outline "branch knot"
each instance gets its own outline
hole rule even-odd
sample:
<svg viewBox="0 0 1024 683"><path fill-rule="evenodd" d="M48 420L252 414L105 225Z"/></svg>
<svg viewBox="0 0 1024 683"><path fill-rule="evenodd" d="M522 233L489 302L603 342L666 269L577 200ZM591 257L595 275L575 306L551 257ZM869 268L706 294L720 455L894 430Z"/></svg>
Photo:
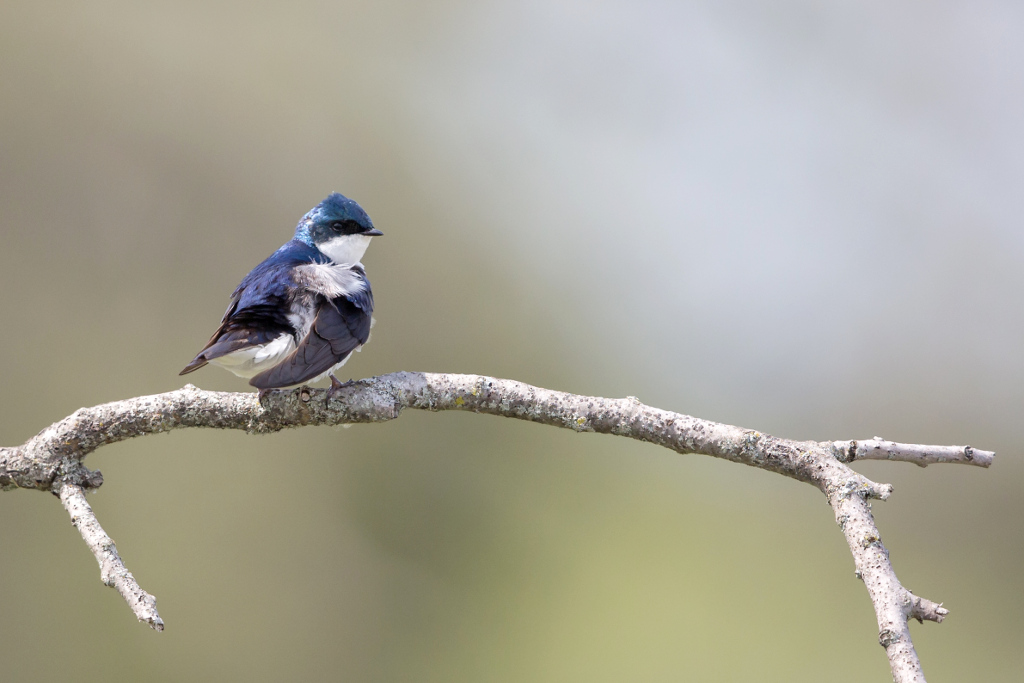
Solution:
<svg viewBox="0 0 1024 683"><path fill-rule="evenodd" d="M879 643L882 647L888 649L890 645L900 642L902 635L897 631L889 629L884 629L879 632L879 638L878 636Z"/></svg>

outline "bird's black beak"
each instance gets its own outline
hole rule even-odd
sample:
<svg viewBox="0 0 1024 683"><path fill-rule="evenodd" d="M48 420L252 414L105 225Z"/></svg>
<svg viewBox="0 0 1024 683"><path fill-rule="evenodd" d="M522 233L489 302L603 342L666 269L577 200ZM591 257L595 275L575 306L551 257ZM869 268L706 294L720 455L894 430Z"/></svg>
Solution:
<svg viewBox="0 0 1024 683"><path fill-rule="evenodd" d="M383 235L382 231L375 228L370 229L361 234L367 236L379 236Z"/></svg>

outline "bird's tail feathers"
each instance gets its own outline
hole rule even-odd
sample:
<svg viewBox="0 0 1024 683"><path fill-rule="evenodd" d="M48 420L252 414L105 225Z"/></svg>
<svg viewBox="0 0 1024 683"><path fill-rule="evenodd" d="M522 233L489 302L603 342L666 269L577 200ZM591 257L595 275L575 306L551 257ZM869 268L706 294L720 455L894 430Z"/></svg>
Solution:
<svg viewBox="0 0 1024 683"><path fill-rule="evenodd" d="M179 376L187 374L199 369L208 364L208 361L201 355L200 355L186 366L179 374Z"/></svg>

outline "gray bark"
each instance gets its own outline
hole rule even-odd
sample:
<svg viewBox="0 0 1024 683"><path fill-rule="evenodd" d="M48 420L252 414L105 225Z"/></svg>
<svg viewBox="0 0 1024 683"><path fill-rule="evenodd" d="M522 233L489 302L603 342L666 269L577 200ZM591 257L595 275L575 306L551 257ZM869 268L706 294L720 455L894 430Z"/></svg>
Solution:
<svg viewBox="0 0 1024 683"><path fill-rule="evenodd" d="M86 502L84 492L102 485L102 475L83 466L83 458L101 446L140 436L191 427L208 427L266 433L292 427L388 421L398 417L402 409L461 410L510 417L586 432L613 434L653 443L680 452L712 456L775 472L817 487L825 495L853 555L857 576L863 579L876 612L880 644L885 648L896 683L925 680L910 636L908 619L942 621L948 612L941 605L912 594L898 580L870 510L869 499L887 500L893 487L871 481L846 465L858 459L904 460L918 464L957 463L989 467L995 454L965 446L927 446L891 443L878 437L859 441L793 441L647 406L634 397L621 399L581 396L484 376L401 372L349 383L330 396L327 391L305 387L273 391L260 398L255 394L208 392L189 385L177 391L81 409L18 447L0 448L0 487L48 490L59 496L101 567L101 580L118 590L140 620L158 630L164 629L153 597L139 587Z"/></svg>

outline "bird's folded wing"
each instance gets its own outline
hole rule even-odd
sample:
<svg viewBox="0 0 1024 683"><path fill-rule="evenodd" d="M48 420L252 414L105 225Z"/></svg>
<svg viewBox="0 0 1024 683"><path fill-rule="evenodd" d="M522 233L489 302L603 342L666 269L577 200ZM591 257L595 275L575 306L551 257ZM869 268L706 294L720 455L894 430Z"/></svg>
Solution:
<svg viewBox="0 0 1024 683"><path fill-rule="evenodd" d="M249 382L253 386L262 389L290 386L303 383L327 372L368 340L370 330L372 303L365 309L344 296L333 299L322 299L316 317L307 334L294 351L274 367L254 376Z"/></svg>
<svg viewBox="0 0 1024 683"><path fill-rule="evenodd" d="M241 310L236 310L234 301L226 313L221 325L200 353L179 374L186 374L202 367L212 360L245 348L266 344L291 330L287 318L282 315L278 307L267 305L252 306Z"/></svg>

